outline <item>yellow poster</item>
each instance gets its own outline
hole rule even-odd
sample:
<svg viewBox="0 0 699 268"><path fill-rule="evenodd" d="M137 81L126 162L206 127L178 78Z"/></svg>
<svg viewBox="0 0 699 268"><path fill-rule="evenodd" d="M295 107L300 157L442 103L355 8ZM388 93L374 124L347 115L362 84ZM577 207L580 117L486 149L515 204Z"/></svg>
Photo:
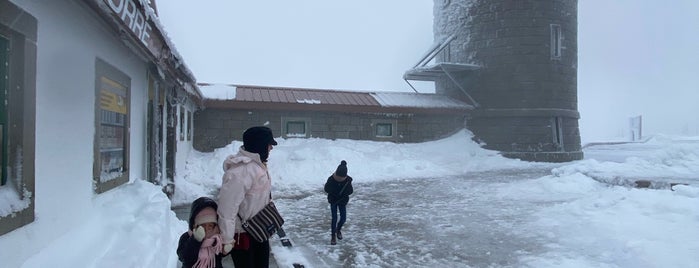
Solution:
<svg viewBox="0 0 699 268"><path fill-rule="evenodd" d="M107 78L103 77L101 79L102 83L103 81L102 88L100 91L100 108L104 110L110 111L122 114L127 114L126 102L123 95L117 94L105 88L110 88L113 90L117 90L125 92L126 89L121 85Z"/></svg>

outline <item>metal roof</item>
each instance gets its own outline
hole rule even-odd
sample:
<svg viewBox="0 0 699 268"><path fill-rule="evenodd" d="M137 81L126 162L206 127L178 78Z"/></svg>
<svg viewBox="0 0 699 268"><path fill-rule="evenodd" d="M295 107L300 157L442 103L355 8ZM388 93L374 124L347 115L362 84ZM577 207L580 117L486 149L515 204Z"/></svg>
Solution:
<svg viewBox="0 0 699 268"><path fill-rule="evenodd" d="M283 103L316 104L339 105L374 106L379 106L379 104L370 94L361 92L311 89L255 86L237 86L236 96L234 100L241 101Z"/></svg>
<svg viewBox="0 0 699 268"><path fill-rule="evenodd" d="M371 92L345 91L329 89L316 89L281 87L245 85L221 85L201 83L200 87L209 104L219 107L225 106L230 107L248 107L253 104L262 105L266 108L295 107L307 110L325 110L331 107L344 107L343 109L354 107L359 110L369 111L392 110L399 109L403 111L412 109L427 110L440 110L444 111L469 110L473 109L472 105L445 95L407 92Z"/></svg>

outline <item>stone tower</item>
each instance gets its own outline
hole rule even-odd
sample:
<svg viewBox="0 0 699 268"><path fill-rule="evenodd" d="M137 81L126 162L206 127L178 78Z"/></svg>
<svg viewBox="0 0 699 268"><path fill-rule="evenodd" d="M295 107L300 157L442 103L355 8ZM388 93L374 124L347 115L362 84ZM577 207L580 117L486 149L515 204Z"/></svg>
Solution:
<svg viewBox="0 0 699 268"><path fill-rule="evenodd" d="M501 151L505 156L533 161L559 162L577 160L583 158L578 125L579 114L577 110L577 0L435 0L434 11L434 36L438 49L434 52L433 66L421 65L406 73L406 79L411 79L409 73L415 74L414 80L435 80L436 94L443 94L472 103L476 107L468 117L466 127L474 133L476 139L485 143L485 148ZM425 69L442 75L432 75L430 79L420 79L420 74L426 74Z"/></svg>

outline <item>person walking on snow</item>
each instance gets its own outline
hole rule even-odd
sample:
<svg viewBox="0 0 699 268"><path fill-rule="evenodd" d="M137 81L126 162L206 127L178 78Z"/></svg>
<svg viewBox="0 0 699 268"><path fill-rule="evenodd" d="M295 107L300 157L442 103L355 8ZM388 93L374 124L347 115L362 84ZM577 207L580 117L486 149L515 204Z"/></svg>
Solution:
<svg viewBox="0 0 699 268"><path fill-rule="evenodd" d="M192 203L188 222L189 226L189 230L181 235L177 250L177 254L183 268L222 268L222 259L224 254L222 252L222 241L217 223L217 204L213 199L206 197L200 197Z"/></svg>
<svg viewBox="0 0 699 268"><path fill-rule="evenodd" d="M336 170L327 180L324 187L331 210L331 245L336 245L336 239L342 240L343 238L341 230L346 220L346 206L349 201L349 197L353 192L352 181L352 177L347 175L347 162L343 159ZM339 222L337 215L338 209L340 215Z"/></svg>
<svg viewBox="0 0 699 268"><path fill-rule="evenodd" d="M236 268L269 267L270 248L269 241L258 242L247 233L242 227L241 222L250 219L265 207L271 200L271 179L266 164L270 152L277 143L273 138L272 129L262 126L248 128L243 135L243 143L237 154L228 156L223 163L224 174L222 178L222 183L219 194L219 220L224 246L224 253L232 245L231 255Z"/></svg>

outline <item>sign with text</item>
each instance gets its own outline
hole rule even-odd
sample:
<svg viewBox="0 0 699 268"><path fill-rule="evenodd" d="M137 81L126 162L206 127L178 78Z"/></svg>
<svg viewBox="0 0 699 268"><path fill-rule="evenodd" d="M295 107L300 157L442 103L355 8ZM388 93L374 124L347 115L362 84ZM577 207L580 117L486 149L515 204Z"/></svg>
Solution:
<svg viewBox="0 0 699 268"><path fill-rule="evenodd" d="M120 19L124 26L129 29L131 33L135 35L136 39L140 40L156 58L160 58L161 49L164 43L161 36L154 32L155 24L152 20L150 13L146 11L147 6L143 6L143 1L125 0L103 0L109 7L116 17Z"/></svg>

